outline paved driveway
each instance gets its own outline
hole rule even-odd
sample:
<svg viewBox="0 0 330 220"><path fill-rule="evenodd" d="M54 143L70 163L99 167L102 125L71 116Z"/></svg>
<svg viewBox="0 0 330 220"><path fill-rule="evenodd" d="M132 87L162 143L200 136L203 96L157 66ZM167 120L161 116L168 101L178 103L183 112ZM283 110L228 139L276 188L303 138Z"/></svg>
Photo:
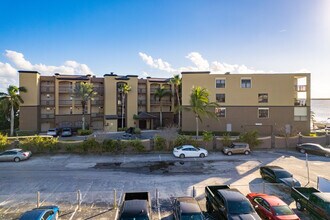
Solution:
<svg viewBox="0 0 330 220"><path fill-rule="evenodd" d="M288 190L278 185L264 184L260 177L258 169L260 165L270 164L279 165L293 173L296 178L304 184L308 182L304 156L296 152L274 152L259 151L247 156L243 155L226 156L221 153L211 153L208 158L182 159L174 158L171 154L115 155L96 155L92 156L76 155L34 155L30 160L18 163L0 163L0 219L15 219L26 210L36 206L36 192L40 191L41 204L58 204L62 210L61 219L115 219L116 209L113 209L116 189L116 202L120 202L123 191L150 191L153 201L154 219L172 219L171 206L172 198L176 196L193 195L193 191L202 208L205 209L204 189L205 185L224 184L230 184L245 194L251 191L255 191L276 194L282 198L295 209L295 205L289 194ZM310 185L316 186L316 180L319 175L330 179L330 174L324 167L330 166L330 159L316 156L310 156ZM81 192L80 207L77 206L77 190ZM156 191L159 192L159 200L160 206L156 208ZM297 212L304 219L309 219L305 213Z"/></svg>

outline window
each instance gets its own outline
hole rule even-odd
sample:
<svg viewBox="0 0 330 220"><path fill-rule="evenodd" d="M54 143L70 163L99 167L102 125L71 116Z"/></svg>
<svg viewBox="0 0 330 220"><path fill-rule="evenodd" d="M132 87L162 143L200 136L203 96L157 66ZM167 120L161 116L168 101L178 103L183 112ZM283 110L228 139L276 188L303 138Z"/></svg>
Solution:
<svg viewBox="0 0 330 220"><path fill-rule="evenodd" d="M216 101L219 102L224 103L225 101L225 94L216 94Z"/></svg>
<svg viewBox="0 0 330 220"><path fill-rule="evenodd" d="M219 117L225 118L226 116L226 108L215 108L215 112L218 118Z"/></svg>
<svg viewBox="0 0 330 220"><path fill-rule="evenodd" d="M258 108L258 118L269 118L269 108Z"/></svg>
<svg viewBox="0 0 330 220"><path fill-rule="evenodd" d="M294 110L294 120L297 121L307 121L308 117L307 119L308 116L307 113L307 108L305 107L295 107Z"/></svg>
<svg viewBox="0 0 330 220"><path fill-rule="evenodd" d="M258 96L258 102L261 103L268 103L268 93L259 93Z"/></svg>
<svg viewBox="0 0 330 220"><path fill-rule="evenodd" d="M241 79L241 88L251 88L251 79Z"/></svg>
<svg viewBox="0 0 330 220"><path fill-rule="evenodd" d="M225 88L225 79L216 79L216 88Z"/></svg>

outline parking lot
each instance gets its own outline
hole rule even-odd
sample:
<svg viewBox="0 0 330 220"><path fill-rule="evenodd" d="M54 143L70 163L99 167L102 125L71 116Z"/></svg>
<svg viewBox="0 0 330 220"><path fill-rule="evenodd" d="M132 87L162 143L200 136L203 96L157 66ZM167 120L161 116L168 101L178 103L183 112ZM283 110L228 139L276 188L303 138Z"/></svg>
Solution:
<svg viewBox="0 0 330 220"><path fill-rule="evenodd" d="M17 219L23 212L36 206L37 202L37 192L40 192L40 205L56 204L60 206L61 212L60 219L115 219L117 209L114 209L115 202L120 203L124 191L148 191L151 195L154 214L152 219L172 219L172 198L178 196L195 195L203 210L205 210L204 188L206 185L229 184L233 187L237 188L244 194L254 191L277 195L290 205L302 219L309 219L307 214L296 210L294 202L290 196L290 191L282 186L274 184L264 183L259 174L259 166L268 164L279 165L291 172L304 186L308 183L305 156L294 151L257 151L249 155L226 156L221 153L211 153L207 158L183 159L178 159L169 154L113 155L34 155L30 160L17 163L0 162L0 219ZM317 175L330 179L330 173L324 168L330 166L330 159L316 156L309 156L310 179L309 186L316 186ZM78 190L80 191L80 199L77 198ZM158 198L159 206L155 205Z"/></svg>

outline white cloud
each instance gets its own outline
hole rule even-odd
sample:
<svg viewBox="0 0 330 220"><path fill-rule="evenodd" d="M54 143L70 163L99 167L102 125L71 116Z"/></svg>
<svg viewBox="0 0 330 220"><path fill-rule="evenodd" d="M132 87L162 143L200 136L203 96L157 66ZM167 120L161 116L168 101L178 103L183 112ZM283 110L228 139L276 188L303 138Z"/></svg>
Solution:
<svg viewBox="0 0 330 220"><path fill-rule="evenodd" d="M0 62L0 91L5 91L6 89L10 84L17 85L18 79L18 74L16 69L12 67L9 63L4 63Z"/></svg>
<svg viewBox="0 0 330 220"><path fill-rule="evenodd" d="M190 53L185 57L189 59L196 65L197 69L202 70L209 70L209 65L208 61L203 58L198 52L192 52Z"/></svg>
<svg viewBox="0 0 330 220"><path fill-rule="evenodd" d="M23 54L15 51L7 50L6 51L5 55L9 60L17 69L24 70L31 70L40 72L42 74L47 74L47 75L56 73L65 74L75 74L79 75L94 74L86 64L82 64L75 61L68 61L64 62L64 65L58 66L54 66L42 64L32 64L27 60L25 59Z"/></svg>
<svg viewBox="0 0 330 220"><path fill-rule="evenodd" d="M155 59L150 56L147 55L147 54L140 52L139 51L139 55L145 63L153 68L168 72L175 72L176 70L172 68L170 64L169 63L164 61L161 59Z"/></svg>

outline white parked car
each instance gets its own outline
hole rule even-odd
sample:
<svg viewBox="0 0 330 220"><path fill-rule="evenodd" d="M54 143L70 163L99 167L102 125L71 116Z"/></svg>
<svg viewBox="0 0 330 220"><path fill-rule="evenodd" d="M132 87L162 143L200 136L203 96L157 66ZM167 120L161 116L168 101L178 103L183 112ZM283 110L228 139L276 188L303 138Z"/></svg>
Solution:
<svg viewBox="0 0 330 220"><path fill-rule="evenodd" d="M49 130L48 128L47 135L49 135L55 137L57 137L59 134L59 130L56 128L50 128Z"/></svg>
<svg viewBox="0 0 330 220"><path fill-rule="evenodd" d="M203 158L206 156L208 156L208 152L206 149L200 148L195 147L191 145L184 145L177 147L173 149L173 155L176 157L182 158L189 157L199 157Z"/></svg>

